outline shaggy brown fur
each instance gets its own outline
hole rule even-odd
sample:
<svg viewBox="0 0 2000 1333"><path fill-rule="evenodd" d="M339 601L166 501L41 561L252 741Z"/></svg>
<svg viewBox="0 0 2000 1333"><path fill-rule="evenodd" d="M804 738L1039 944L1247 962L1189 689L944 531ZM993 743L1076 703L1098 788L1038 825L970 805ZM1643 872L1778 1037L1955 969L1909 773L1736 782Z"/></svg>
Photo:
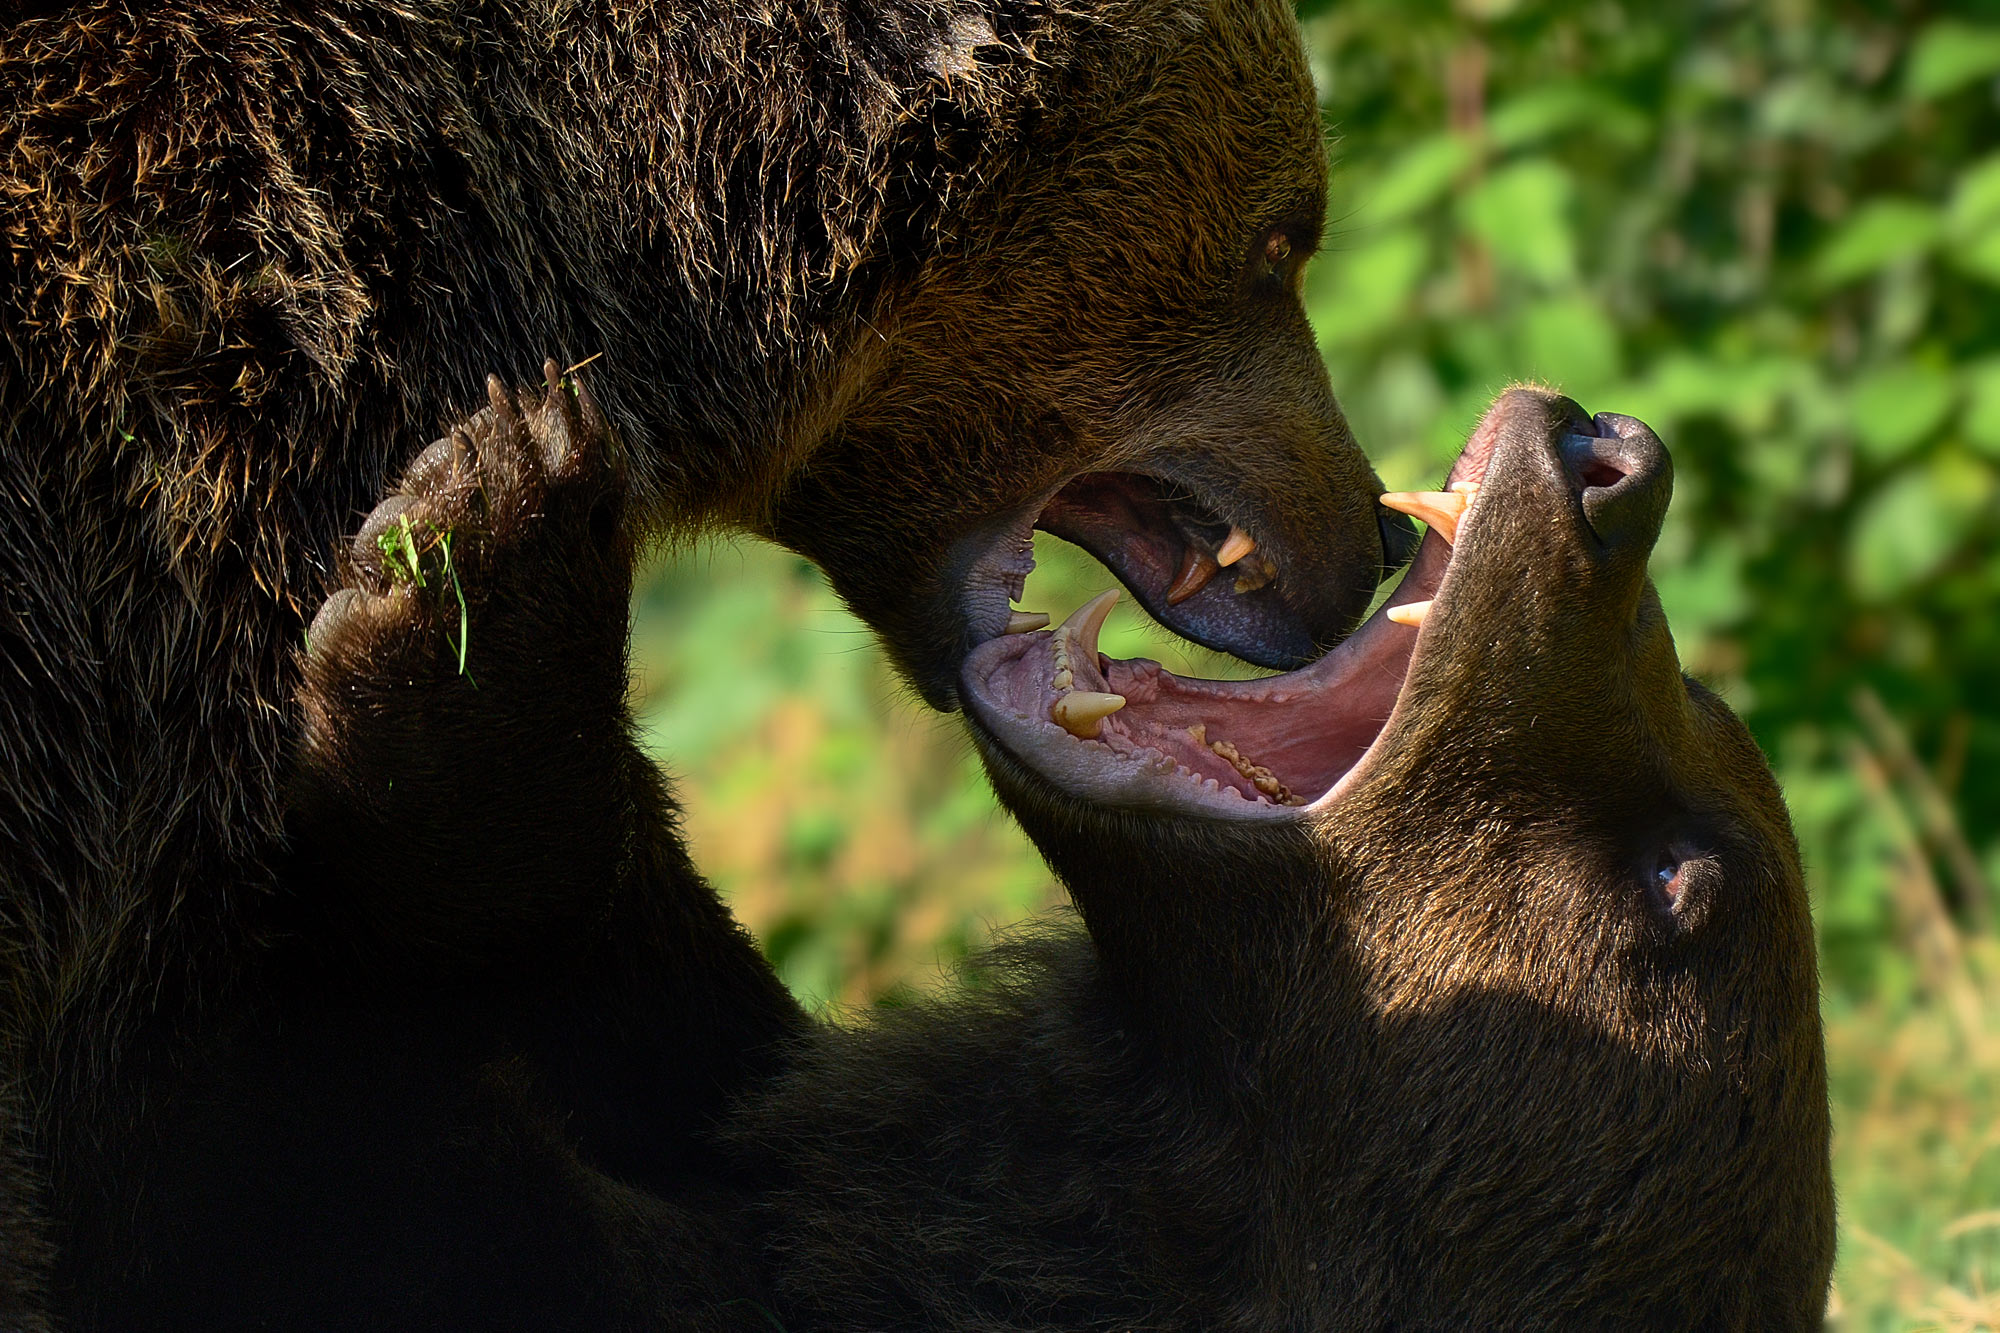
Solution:
<svg viewBox="0 0 2000 1333"><path fill-rule="evenodd" d="M1682 676L1645 568L1672 482L1660 442L1628 418L1601 445L1609 476L1571 464L1570 446L1597 428L1565 400L1525 390L1504 397L1481 428L1492 455L1391 721L1357 782L1308 817L1247 823L1083 805L982 735L995 781L1070 887L1090 933L1054 930L1006 949L956 994L848 1030L818 1029L725 1129L732 1169L695 1196L662 1181L648 1211L608 1216L476 1138L470 1152L434 1135L425 1177L476 1167L531 1184L489 1191L514 1217L591 1218L585 1234L666 1239L642 1282L582 1246L558 1252L612 1295L671 1292L681 1319L752 1308L789 1330L1812 1329L1821 1321L1834 1242L1828 1120L1812 935L1795 846L1775 784L1752 739L1718 699ZM557 689L534 644L569 637L616 663L616 637L587 628L621 600L618 542L577 539L610 516L604 486L573 461L590 412L558 395L529 419L556 441L547 502L503 449L507 401L419 466L417 528L462 533L475 684L457 668L457 596L441 583L434 542L424 595L378 575L329 604L314 651L312 744L303 774L337 884L368 876L371 835L420 836L423 881L533 856L534 842L478 824L493 793L535 788L545 768L558 805L534 835L563 849L499 891L577 901L564 877L613 873L592 855L636 768L590 774L619 715L613 671L588 659L574 690ZM561 1103L562 1064L545 1050L511 1080L517 1111L477 1116L560 1161L596 1127L528 1129ZM455 1109L482 1071L429 1058L403 1109ZM362 1124L373 1109L314 1083L308 1098ZM348 920L303 934L368 941L377 924ZM333 1197L336 1217L369 1195L349 1183ZM451 1051L474 1046L433 1018ZM426 1198L453 1231L471 1222Z"/></svg>
<svg viewBox="0 0 2000 1333"><path fill-rule="evenodd" d="M1812 934L1793 837L1775 784L1749 735L1716 697L1682 677L1645 567L1671 484L1665 452L1636 422L1623 427L1624 480L1584 489L1555 448L1566 432L1596 433L1567 401L1519 391L1487 419L1498 446L1383 744L1360 782L1311 819L1245 824L1086 807L986 740L995 782L1067 882L1090 932L1013 950L958 995L845 1032L825 1031L733 1132L782 1182L765 1202L777 1313L792 1330L1818 1328L1834 1249L1829 1131ZM1659 864L1679 867L1671 904L1653 881Z"/></svg>
<svg viewBox="0 0 2000 1333"><path fill-rule="evenodd" d="M755 1328L756 1266L730 1227L732 1185L697 1133L715 1098L764 1064L755 1048L799 1024L769 972L740 965L746 942L685 860L658 772L633 740L625 706L624 639L632 566L621 472L606 456L602 417L587 391L527 395L520 410L495 384L489 407L424 454L354 540L348 587L313 619L302 688L304 729L287 815L295 848L261 1009L198 1045L201 1067L160 1115L161 1139L113 1235L71 1237L91 1322L113 1328L281 1326L616 1328Z"/></svg>
<svg viewBox="0 0 2000 1333"><path fill-rule="evenodd" d="M95 1282L151 1280L123 1229L147 1154L253 1013L276 1011L294 978L272 968L260 941L298 925L277 856L293 649L338 543L420 441L450 419L492 366L524 375L550 349L592 367L649 523L737 520L814 552L932 698L944 704L969 630L953 604L954 552L997 512L1024 511L1077 471L1134 467L1199 495L1216 516L1250 527L1287 572L1276 594L1310 640L1333 637L1357 612L1380 557L1368 475L1327 392L1293 288L1319 227L1324 170L1316 111L1292 20L1278 0L777 0L688 8L613 0L573 5L80 1L7 5L0 54L0 567L0 1052L21 1074L31 1159L45 1166L64 1295L86 1326ZM687 893L685 960L710 959L712 992L758 997L741 1011L698 1006L624 1052L641 1063L681 1039L720 1062L682 1067L674 1114L713 1106L749 1051L797 1017L741 937L713 933L714 900L686 870L658 793L634 836L660 857L658 890ZM448 894L430 926L463 925Z"/></svg>
<svg viewBox="0 0 2000 1333"><path fill-rule="evenodd" d="M46 1297L45 1277L50 1261L34 1207L38 1192L21 1136L27 1124L12 1080L0 1076L0 1193L0 1327L11 1333L48 1333L50 1326L44 1315Z"/></svg>

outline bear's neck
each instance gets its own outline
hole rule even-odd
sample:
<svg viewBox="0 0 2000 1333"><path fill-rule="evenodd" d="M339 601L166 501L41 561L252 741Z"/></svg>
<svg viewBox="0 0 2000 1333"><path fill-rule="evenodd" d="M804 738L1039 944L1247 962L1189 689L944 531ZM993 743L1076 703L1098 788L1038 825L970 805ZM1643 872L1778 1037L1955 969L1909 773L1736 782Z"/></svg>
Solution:
<svg viewBox="0 0 2000 1333"><path fill-rule="evenodd" d="M742 0L726 14L671 5L575 20L520 14L512 40L523 61L504 82L481 70L483 100L508 151L465 153L480 198L521 208L519 220L544 232L535 255L522 257L521 280L541 290L549 268L584 297L573 317L546 331L568 357L605 356L590 368L594 388L642 461L641 502L655 517L682 524L716 518L753 522L780 480L830 434L877 364L898 291L914 279L984 177L993 146L1052 72L1061 43L1036 4L1007 3L996 22L988 6L810 0ZM539 196L512 199L524 156L543 169ZM516 219L495 217L490 230L504 236Z"/></svg>

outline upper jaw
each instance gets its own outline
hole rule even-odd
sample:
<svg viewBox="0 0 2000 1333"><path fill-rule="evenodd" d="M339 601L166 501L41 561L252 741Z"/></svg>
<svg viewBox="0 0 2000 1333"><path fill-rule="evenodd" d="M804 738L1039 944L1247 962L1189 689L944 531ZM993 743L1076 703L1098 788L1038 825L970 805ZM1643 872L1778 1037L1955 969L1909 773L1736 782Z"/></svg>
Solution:
<svg viewBox="0 0 2000 1333"><path fill-rule="evenodd" d="M1242 820L1293 820L1323 812L1369 776L1415 715L1444 707L1453 680L1487 671L1479 645L1500 635L1533 639L1513 618L1522 568L1559 585L1535 604L1562 604L1577 564L1637 569L1639 579L1664 506L1670 470L1652 432L1626 418L1585 418L1572 402L1535 391L1504 394L1477 429L1435 504L1457 509L1455 549L1449 513L1426 536L1410 570L1393 594L1351 637L1316 663L1287 675L1248 682L1183 681L1148 662L1116 662L1095 652L1095 629L1107 607L1087 606L1065 626L990 640L973 649L960 676L969 716L985 741L1073 798L1109 806ZM1444 670L1415 671L1414 659L1449 658ZM1425 684L1405 691L1405 677ZM1088 695L1081 707L1063 698Z"/></svg>
<svg viewBox="0 0 2000 1333"><path fill-rule="evenodd" d="M986 525L957 542L945 561L944 580L956 592L964 633L958 659L1019 626L1010 604L1020 599L1033 564L1032 535L1038 528L1080 546L1104 563L1156 620L1186 639L1257 665L1293 668L1317 657L1325 644L1338 640L1361 613L1391 545L1401 554L1400 529L1394 522L1375 523L1372 496L1344 512L1318 512L1306 500L1282 518L1338 527L1337 553L1296 550L1282 529L1293 526L1245 495L1218 496L1162 467L1156 470L1094 470L1071 475L998 522Z"/></svg>

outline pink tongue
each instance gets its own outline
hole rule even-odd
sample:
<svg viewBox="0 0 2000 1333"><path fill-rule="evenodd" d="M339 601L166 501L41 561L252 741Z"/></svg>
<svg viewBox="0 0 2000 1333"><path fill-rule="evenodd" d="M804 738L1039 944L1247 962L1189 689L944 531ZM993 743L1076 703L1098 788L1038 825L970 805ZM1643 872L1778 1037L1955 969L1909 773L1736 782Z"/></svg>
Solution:
<svg viewBox="0 0 2000 1333"><path fill-rule="evenodd" d="M983 694L1008 721L1001 726L1017 753L1082 798L1166 809L1210 806L1231 812L1277 814L1280 806L1308 804L1330 792L1363 758L1397 705L1425 605L1439 589L1452 557L1453 545L1433 526L1395 592L1340 646L1311 666L1260 681L1226 682L1175 677L1150 660L1104 660L1096 650L1096 632L1117 593L1100 596L1054 630L1014 635L978 650L990 655ZM1498 435L1484 422L1451 473L1454 483L1482 476Z"/></svg>
<svg viewBox="0 0 2000 1333"><path fill-rule="evenodd" d="M1389 617L1391 609L1429 601L1441 585L1454 546L1435 528L1426 533L1417 555L1394 593L1348 640L1313 666L1265 682L1229 684L1179 678L1148 662L1112 662L1102 689L1126 696L1132 705L1106 724L1134 749L1157 748L1198 774L1275 801L1310 801L1330 789L1368 750L1396 705L1418 629ZM1493 446L1490 440L1479 450L1470 445L1453 470L1454 481L1481 474Z"/></svg>

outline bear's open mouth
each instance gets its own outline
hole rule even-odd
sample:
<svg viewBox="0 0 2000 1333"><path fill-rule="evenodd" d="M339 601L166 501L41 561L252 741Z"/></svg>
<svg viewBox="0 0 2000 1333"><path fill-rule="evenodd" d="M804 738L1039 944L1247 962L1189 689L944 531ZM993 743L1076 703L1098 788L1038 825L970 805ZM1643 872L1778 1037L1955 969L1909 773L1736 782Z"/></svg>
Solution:
<svg viewBox="0 0 2000 1333"><path fill-rule="evenodd" d="M975 644L1047 625L1047 617L1013 610L1034 567L1032 536L1037 528L1080 547L1105 565L1155 620L1186 639L1262 667L1291 668L1312 660L1320 649L1305 619L1286 600L1279 559L1250 533L1222 518L1189 489L1146 473L1095 472L1076 476L998 535L975 540L979 555L963 579L970 639Z"/></svg>
<svg viewBox="0 0 2000 1333"><path fill-rule="evenodd" d="M1097 634L1118 593L1105 592L1052 630L1024 627L979 646L964 663L963 684L969 714L986 741L1079 799L1115 806L1242 818L1290 818L1334 799L1359 776L1402 699L1404 684L1434 604L1451 607L1447 578L1458 541L1476 519L1499 432L1483 425L1456 462L1441 492L1386 495L1382 501L1429 524L1417 556L1394 591L1360 628L1320 660L1284 675L1248 681L1219 681L1178 677L1152 661L1112 659L1096 651ZM1615 484L1622 471L1588 459L1570 478L1572 491Z"/></svg>

